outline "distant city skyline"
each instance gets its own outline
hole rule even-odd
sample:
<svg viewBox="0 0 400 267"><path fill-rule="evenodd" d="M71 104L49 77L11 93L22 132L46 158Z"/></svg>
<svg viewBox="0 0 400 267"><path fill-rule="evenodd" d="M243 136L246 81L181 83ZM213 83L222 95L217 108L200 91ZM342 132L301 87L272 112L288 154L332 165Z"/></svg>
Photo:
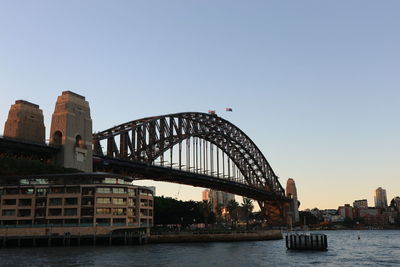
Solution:
<svg viewBox="0 0 400 267"><path fill-rule="evenodd" d="M255 1L249 2L221 1L118 1L118 4L100 0L76 1L3 1L0 10L0 74L0 135L3 131L9 108L19 98L39 105L44 115L47 139L49 138L50 122L57 96L64 90L71 90L86 97L90 105L94 131L100 131L125 122L149 116L188 111L206 112L212 110L244 131L261 150L284 186L290 176L296 183L300 210L308 208L333 208L362 199L374 204L373 191L379 187L385 188L388 200L400 195L400 171L398 167L400 156L400 126L398 122L400 93L400 52L399 17L400 1L337 1L326 3L315 1ZM181 185L142 181L137 184L156 186L158 194L186 200L200 200L203 189ZM225 112L226 107L232 108L232 112Z"/></svg>

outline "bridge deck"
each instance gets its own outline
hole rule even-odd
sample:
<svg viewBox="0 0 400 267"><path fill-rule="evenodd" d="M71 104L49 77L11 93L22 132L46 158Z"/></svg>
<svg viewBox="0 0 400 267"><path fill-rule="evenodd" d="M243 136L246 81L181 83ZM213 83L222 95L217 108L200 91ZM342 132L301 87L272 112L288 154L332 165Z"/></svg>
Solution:
<svg viewBox="0 0 400 267"><path fill-rule="evenodd" d="M190 172L173 168L164 167L143 163L104 157L105 156L95 156L94 161L94 169L97 171L103 171L133 176L137 179L149 179L157 181L161 181L177 183L194 186L224 191L262 201L263 200L275 200L288 201L289 199L283 196L277 195L272 192L233 181L207 175Z"/></svg>

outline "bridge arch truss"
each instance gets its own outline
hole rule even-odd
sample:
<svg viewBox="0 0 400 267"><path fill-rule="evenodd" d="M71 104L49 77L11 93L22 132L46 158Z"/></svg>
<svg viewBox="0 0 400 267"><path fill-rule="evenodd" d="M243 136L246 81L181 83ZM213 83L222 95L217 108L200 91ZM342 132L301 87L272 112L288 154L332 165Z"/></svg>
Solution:
<svg viewBox="0 0 400 267"><path fill-rule="evenodd" d="M267 160L252 140L240 129L225 119L212 114L190 112L188 113L178 113L140 119L119 125L93 135L93 143L94 155L121 160L154 164L214 177L243 184L254 188L272 193L278 197L284 197L284 190Z"/></svg>

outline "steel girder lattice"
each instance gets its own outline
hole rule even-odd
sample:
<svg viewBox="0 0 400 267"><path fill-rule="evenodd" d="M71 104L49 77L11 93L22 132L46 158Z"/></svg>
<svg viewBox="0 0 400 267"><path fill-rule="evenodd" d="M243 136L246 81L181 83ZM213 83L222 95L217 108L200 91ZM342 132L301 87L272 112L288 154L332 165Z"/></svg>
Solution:
<svg viewBox="0 0 400 267"><path fill-rule="evenodd" d="M228 157L237 168L241 178L235 180L244 184L273 193L278 197L284 197L284 190L267 160L252 140L242 131L230 122L215 115L191 112L192 113L181 113L145 118L122 124L93 135L93 143L94 155L152 164L157 158L162 157L166 151L171 150L171 168L172 166L172 147L178 145L179 149L176 167L180 170L184 168L198 172L198 166L189 166L190 158L185 167L182 163L182 145L186 140L186 156L197 156L200 142L200 161L203 161L204 165L220 164L220 158L214 159L205 150L209 148L211 152L214 145ZM220 177L220 172L210 172L206 172L212 176ZM230 175L222 175L224 179L231 179ZM102 142L106 144L106 150L101 146ZM189 140L192 139L192 146Z"/></svg>

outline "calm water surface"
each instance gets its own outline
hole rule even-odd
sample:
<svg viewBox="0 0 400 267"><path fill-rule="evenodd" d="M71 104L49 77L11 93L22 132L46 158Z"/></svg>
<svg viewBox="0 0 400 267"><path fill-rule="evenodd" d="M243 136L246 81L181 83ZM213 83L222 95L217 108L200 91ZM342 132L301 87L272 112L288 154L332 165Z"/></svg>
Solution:
<svg viewBox="0 0 400 267"><path fill-rule="evenodd" d="M328 236L328 252L299 252L287 251L283 240L269 241L221 243L161 244L127 247L123 246L101 247L38 248L0 249L0 266L136 266L270 266L393 266L400 266L400 230L393 231L360 231L361 240L357 240L357 231L331 231L325 232Z"/></svg>

